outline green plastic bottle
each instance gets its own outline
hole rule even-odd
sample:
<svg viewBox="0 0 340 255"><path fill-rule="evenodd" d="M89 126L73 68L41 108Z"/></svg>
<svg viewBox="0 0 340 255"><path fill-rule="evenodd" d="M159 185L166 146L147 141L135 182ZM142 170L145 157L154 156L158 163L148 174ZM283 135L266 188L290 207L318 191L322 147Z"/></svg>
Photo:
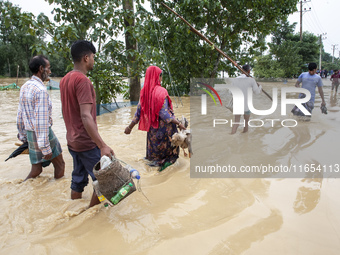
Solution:
<svg viewBox="0 0 340 255"><path fill-rule="evenodd" d="M111 198L111 202L114 204L117 204L130 190L132 186L133 188L133 184L131 183L129 183L129 184L122 187L116 194L116 195Z"/></svg>

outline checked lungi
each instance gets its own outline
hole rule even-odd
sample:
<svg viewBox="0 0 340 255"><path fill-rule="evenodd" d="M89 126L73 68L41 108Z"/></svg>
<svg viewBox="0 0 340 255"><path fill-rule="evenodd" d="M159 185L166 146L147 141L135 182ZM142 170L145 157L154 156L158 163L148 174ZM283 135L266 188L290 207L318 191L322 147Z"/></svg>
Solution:
<svg viewBox="0 0 340 255"><path fill-rule="evenodd" d="M52 159L58 156L59 156L62 151L59 141L50 127L49 130L49 138L50 146L52 150L52 156L51 160L47 160L43 159L43 155L44 156L38 146L36 135L34 131L27 131L27 139L29 147L29 155L31 163L32 164L37 164L42 163L43 168L44 167L48 166L51 162Z"/></svg>

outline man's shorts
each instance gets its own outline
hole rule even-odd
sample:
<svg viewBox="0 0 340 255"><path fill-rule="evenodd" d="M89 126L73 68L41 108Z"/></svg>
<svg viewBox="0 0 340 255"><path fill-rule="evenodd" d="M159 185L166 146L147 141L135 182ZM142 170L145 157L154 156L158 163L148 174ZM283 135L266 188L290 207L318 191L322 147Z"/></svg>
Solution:
<svg viewBox="0 0 340 255"><path fill-rule="evenodd" d="M52 150L52 158L48 160L43 159L43 154L41 150L39 149L35 132L33 131L27 131L27 138L29 149L29 156L31 164L37 164L42 163L43 168L44 167L48 166L51 162L52 159L56 157L60 155L62 151L59 141L50 127L49 130L49 138L50 146Z"/></svg>
<svg viewBox="0 0 340 255"><path fill-rule="evenodd" d="M69 151L73 158L73 167L72 176L71 189L77 192L83 192L85 185L86 187L89 181L88 176L89 174L94 182L96 179L93 173L93 168L98 161L99 163L101 156L100 148L96 147L93 149L88 151L80 152L76 152L72 150L69 147Z"/></svg>

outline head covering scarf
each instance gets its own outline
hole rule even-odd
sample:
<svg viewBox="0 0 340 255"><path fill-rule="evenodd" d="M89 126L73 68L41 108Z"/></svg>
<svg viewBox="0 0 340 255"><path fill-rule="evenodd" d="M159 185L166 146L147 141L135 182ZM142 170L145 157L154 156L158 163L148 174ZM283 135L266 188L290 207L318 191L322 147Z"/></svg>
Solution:
<svg viewBox="0 0 340 255"><path fill-rule="evenodd" d="M139 124L139 130L149 131L151 126L154 128L158 128L159 124L159 113L164 103L165 98L168 98L169 105L172 110L172 103L167 91L165 88L161 87L160 79L159 78L162 71L159 67L155 66L149 66L146 71L144 85L141 91L140 98L141 112Z"/></svg>

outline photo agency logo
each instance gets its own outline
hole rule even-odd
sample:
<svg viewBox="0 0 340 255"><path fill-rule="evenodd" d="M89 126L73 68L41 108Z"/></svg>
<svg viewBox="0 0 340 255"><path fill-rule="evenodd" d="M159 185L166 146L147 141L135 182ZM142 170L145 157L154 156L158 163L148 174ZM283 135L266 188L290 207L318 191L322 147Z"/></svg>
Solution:
<svg viewBox="0 0 340 255"><path fill-rule="evenodd" d="M237 86L235 82L223 83L219 83L212 79L205 82L201 81L195 81L195 87L204 93L200 94L201 100L201 115L207 115L208 110L207 101L207 94L212 99L215 105L218 105L215 98L216 96L220 104L220 105L225 107L232 111L233 115L243 115L245 112L245 108L247 105L249 110L253 115L264 116L268 116L268 118L258 119L253 118L248 121L248 125L255 128L264 126L268 122L272 128L276 123L280 123L284 127L295 127L299 123L294 119L285 119L269 118L269 115L273 114L277 109L280 104L281 111L280 116L287 116L287 106L290 105L296 106L303 113L308 117L312 114L302 105L310 100L311 96L310 92L306 89L293 87L283 87L280 91L280 99L279 97L278 88L272 88L272 100L270 108L268 109L261 110L254 107L252 86L250 86L245 90ZM230 120L223 118L213 118L213 128L217 125L230 125L231 127L235 124L245 125L245 121L236 123L231 119ZM294 93L304 94L305 98L290 98L288 97ZM221 98L225 95L224 91L228 91L229 100L222 100L226 102L223 106ZM229 78L229 80L241 82L245 82L245 79ZM213 85L206 84L208 82ZM220 91L220 94L216 91Z"/></svg>
<svg viewBox="0 0 340 255"><path fill-rule="evenodd" d="M239 86L239 82L244 82L249 79L237 78L230 78L226 79L191 79L190 109L190 128L192 136L192 147L195 153L190 159L190 178L304 178L307 173L319 177L329 168L334 172L325 172L330 176L340 173L338 162L326 165L318 161L307 161L302 164L297 157L293 156L286 157L287 151L296 146L295 137L299 137L305 133L303 126L297 127L299 119L292 119L290 109L297 108L306 115L312 115L305 106L312 96L308 90L302 88L290 87L276 83L266 83L272 86L269 92L272 96L272 101L262 94L252 78L253 88L247 89L248 85ZM246 117L247 122L244 121L245 111L252 114ZM232 133L238 123L239 132ZM237 119L235 115L242 115ZM305 140L310 141L310 137ZM245 131L246 127L250 129Z"/></svg>

